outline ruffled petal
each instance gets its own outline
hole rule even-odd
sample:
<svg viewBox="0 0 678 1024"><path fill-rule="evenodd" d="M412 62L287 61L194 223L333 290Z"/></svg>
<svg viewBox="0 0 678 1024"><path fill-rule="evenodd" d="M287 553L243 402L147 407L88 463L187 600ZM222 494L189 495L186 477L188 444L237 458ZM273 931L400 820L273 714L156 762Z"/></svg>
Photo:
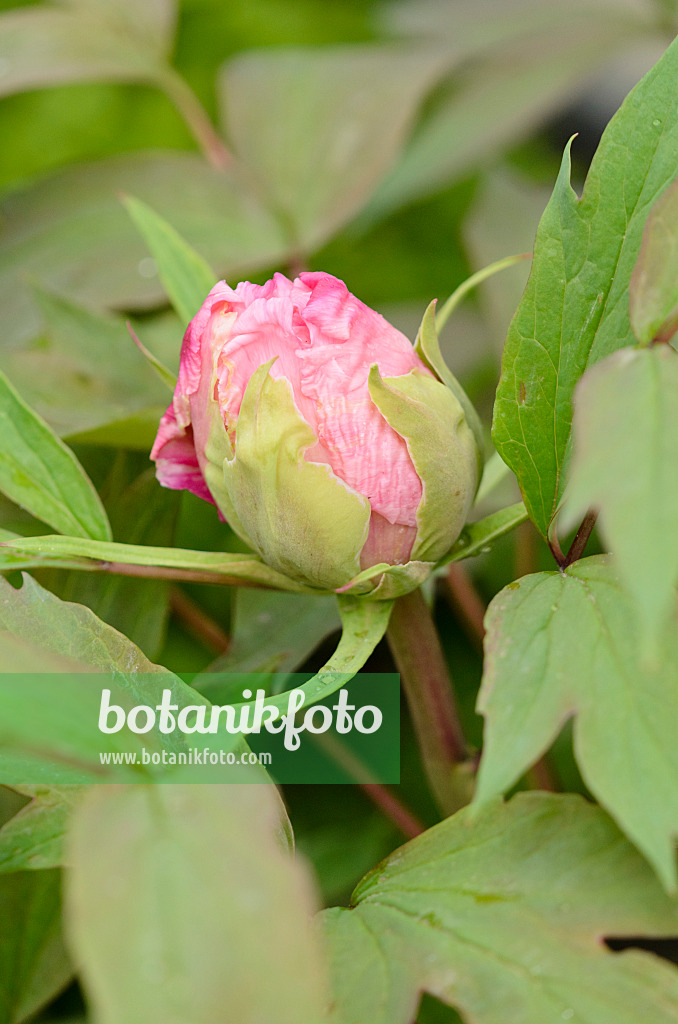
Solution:
<svg viewBox="0 0 678 1024"><path fill-rule="evenodd" d="M170 405L160 422L159 429L150 456L156 463L156 476L161 485L168 488L180 490L186 489L207 501L214 503L199 466L193 438L193 431L190 425L185 428L178 425L173 405Z"/></svg>

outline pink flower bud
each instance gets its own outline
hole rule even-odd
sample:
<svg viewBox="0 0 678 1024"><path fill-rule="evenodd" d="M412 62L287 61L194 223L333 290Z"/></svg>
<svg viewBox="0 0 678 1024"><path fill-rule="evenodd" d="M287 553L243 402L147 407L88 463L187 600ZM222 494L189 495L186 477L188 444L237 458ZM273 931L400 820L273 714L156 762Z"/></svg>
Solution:
<svg viewBox="0 0 678 1024"><path fill-rule="evenodd" d="M179 377L173 401L162 419L151 456L157 463L157 477L164 486L188 490L216 504L224 518L274 567L322 588L339 588L361 570L378 563L407 564L417 544L424 485L411 455L411 438L393 428L375 399L375 380L383 389L401 379L446 391L416 354L410 341L378 314L350 294L342 282L325 273L303 273L293 282L278 273L262 287L244 281L233 290L223 282L216 284L187 329L182 350ZM450 507L455 520L437 546L449 547L461 530L475 487L475 468L464 475L463 518ZM462 412L450 426L450 443L462 429L464 449L476 455ZM414 400L408 394L399 404Z"/></svg>

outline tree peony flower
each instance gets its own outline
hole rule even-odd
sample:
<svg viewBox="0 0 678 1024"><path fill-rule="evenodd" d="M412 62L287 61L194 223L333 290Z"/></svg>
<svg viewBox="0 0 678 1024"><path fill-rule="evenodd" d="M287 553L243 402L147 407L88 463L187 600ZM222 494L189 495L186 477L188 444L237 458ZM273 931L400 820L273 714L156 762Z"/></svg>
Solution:
<svg viewBox="0 0 678 1024"><path fill-rule="evenodd" d="M161 421L152 454L161 485L188 490L215 504L232 527L270 566L321 590L345 588L361 571L378 564L410 567L400 590L415 587L457 538L468 514L478 480L476 444L458 398L428 369L405 336L347 291L344 283L325 273L303 273L293 282L278 273L262 287L244 281L233 290L223 282L216 284L185 332L176 395ZM379 577L366 588L379 586Z"/></svg>

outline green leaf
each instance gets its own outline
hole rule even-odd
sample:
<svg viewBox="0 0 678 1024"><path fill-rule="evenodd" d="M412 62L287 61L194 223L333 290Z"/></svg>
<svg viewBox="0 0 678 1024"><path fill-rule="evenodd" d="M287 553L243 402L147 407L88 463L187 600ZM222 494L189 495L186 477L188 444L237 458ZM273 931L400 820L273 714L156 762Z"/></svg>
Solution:
<svg viewBox="0 0 678 1024"><path fill-rule="evenodd" d="M669 340L678 328L678 232L675 227L678 216L678 181L674 181L654 204L646 222L639 255L630 281L629 298L630 323L636 336L641 343L648 344L655 339Z"/></svg>
<svg viewBox="0 0 678 1024"><path fill-rule="evenodd" d="M208 672L241 673L263 671L282 673L296 671L321 642L341 625L335 600L328 596L302 595L293 596L275 592L240 589L236 592L235 613L232 628L232 642L227 652L210 665ZM200 684L197 678L193 685Z"/></svg>
<svg viewBox="0 0 678 1024"><path fill-rule="evenodd" d="M566 496L567 520L574 523L592 507L600 510L598 521L627 589L637 600L645 632L651 641L658 635L672 607L678 575L678 417L678 356L667 344L644 350L623 349L587 372L576 390L574 426L575 449Z"/></svg>
<svg viewBox="0 0 678 1024"><path fill-rule="evenodd" d="M45 5L28 9L7 11L0 16L0 58L4 72L0 80L0 95L74 82L101 81L125 81L152 82L160 77L163 66L163 47L158 46L161 36L149 32L140 33L131 18L119 17L118 4L76 1L58 8Z"/></svg>
<svg viewBox="0 0 678 1024"><path fill-rule="evenodd" d="M170 584L168 580L138 579L112 574L86 574L74 572L69 574L63 585L55 588L62 599L85 605L135 643L152 658L158 657L164 641L168 621ZM158 487L153 469L149 469L107 501L114 533L135 544L172 544L180 501L178 492Z"/></svg>
<svg viewBox="0 0 678 1024"><path fill-rule="evenodd" d="M549 118L572 103L572 97L589 75L595 74L602 61L621 56L637 43L638 37L654 35L650 19L637 11L593 3L567 4L534 2L517 4L508 0L483 4L482 15L474 4L448 5L407 2L406 20L398 16L397 28L411 34L431 36L431 45L448 49L448 65L452 73L416 129L403 154L378 187L365 213L368 220L380 218L397 208L445 187L448 183L486 164L499 152L509 150Z"/></svg>
<svg viewBox="0 0 678 1024"><path fill-rule="evenodd" d="M105 511L93 486L71 450L59 440L44 421L27 406L6 378L0 374L0 490L36 517L62 533L99 540L109 539L111 535Z"/></svg>
<svg viewBox="0 0 678 1024"><path fill-rule="evenodd" d="M81 605L64 602L43 588L30 576L24 574L23 587L16 589L0 577L0 628L19 640L25 640L35 648L80 663L92 671L110 672L117 670L127 673L166 673L165 669L151 663L139 649L120 633L97 618L91 610ZM0 671L17 671L3 663L4 648L0 647ZM58 663L51 671L62 671L62 666ZM48 671L34 668L27 671Z"/></svg>
<svg viewBox="0 0 678 1024"><path fill-rule="evenodd" d="M225 65L222 81L225 127L236 151L288 229L291 243L305 252L315 250L359 210L402 147L419 104L440 75L444 62L436 52L422 54L380 45L363 45L299 49L266 49L236 56Z"/></svg>
<svg viewBox="0 0 678 1024"><path fill-rule="evenodd" d="M332 1024L406 1024L415 1019L421 991L430 993L475 1024L539 1024L564 1020L613 1024L673 1024L678 1018L678 972L664 961L637 950L612 955L601 941L601 936L628 937L674 935L678 921L676 903L667 899L644 863L603 812L579 797L532 794L517 795L507 806L497 801L482 809L467 808L396 851L357 886L350 909L332 909L323 915L331 959L333 987Z"/></svg>
<svg viewBox="0 0 678 1024"><path fill-rule="evenodd" d="M574 716L574 745L576 758L586 785L652 863L667 888L676 887L676 869L673 838L678 834L678 793L674 782L678 774L678 608L662 633L656 665L643 664L640 632L634 605L604 557L598 556L577 562L564 572L537 573L510 584L491 602L486 618L486 663L477 707L486 719L484 750L475 798L481 803L510 788L550 745L568 718Z"/></svg>
<svg viewBox="0 0 678 1024"><path fill-rule="evenodd" d="M393 604L392 600L367 600L341 594L337 596L342 625L342 634L336 650L323 667L307 682L295 688L304 692L304 702L300 707L305 707L324 699L344 685L362 668L386 632ZM265 705L276 707L282 712L288 707L288 693L282 693L266 698Z"/></svg>
<svg viewBox="0 0 678 1024"><path fill-rule="evenodd" d="M85 990L97 1020L142 1024L155 1020L211 1024L226 1017L241 1024L316 1024L324 1018L323 972L308 916L314 900L305 869L282 851L276 837L279 809L268 786L176 786L93 789L76 812L69 844L70 871L66 891L66 929L83 974Z"/></svg>
<svg viewBox="0 0 678 1024"><path fill-rule="evenodd" d="M160 279L175 310L183 323L187 324L199 310L207 294L216 282L216 276L207 263L193 248L189 246L172 226L152 208L132 196L125 196L123 200L124 205L146 242L157 267Z"/></svg>
<svg viewBox="0 0 678 1024"><path fill-rule="evenodd" d="M520 502L491 514L466 526L449 553L437 563L439 567L444 565L483 553L487 552L495 541L517 527L529 518L524 504Z"/></svg>
<svg viewBox="0 0 678 1024"><path fill-rule="evenodd" d="M169 54L173 44L178 11L178 0L147 0L141 5L134 0L60 0L60 2L78 12L91 13L99 17L103 16L131 32L138 38L144 40L152 49L162 54Z"/></svg>
<svg viewBox="0 0 678 1024"><path fill-rule="evenodd" d="M39 1008L55 996L67 984L73 973L65 950L61 932L61 882L59 871L41 871L0 876L0 1024L18 1024L34 1014Z"/></svg>
<svg viewBox="0 0 678 1024"><path fill-rule="evenodd" d="M495 407L493 435L497 449L517 475L529 514L545 536L561 500L565 482L565 470L571 449L572 400L576 383L587 367L633 341L628 314L628 289L649 206L674 178L678 157L678 43L674 43L655 67L630 94L605 131L590 169L581 201L569 184L569 154L567 150L554 192L540 223L529 284L509 330Z"/></svg>
<svg viewBox="0 0 678 1024"><path fill-rule="evenodd" d="M154 371L156 375L166 386L170 393L174 392L177 382L177 375L166 367L147 347L139 338L129 322L127 322L127 328L134 343L149 365Z"/></svg>
<svg viewBox="0 0 678 1024"><path fill-rule="evenodd" d="M71 811L80 788L73 786L34 786L21 788L22 792L32 797L31 801L7 822L0 830L0 873L51 868L59 866L63 863L63 844L64 834Z"/></svg>
<svg viewBox="0 0 678 1024"><path fill-rule="evenodd" d="M158 420L168 395L135 349L122 319L93 312L53 293L35 287L33 294L45 326L43 336L25 347L1 353L1 366L21 394L61 437L78 435L119 422L135 414L150 416L153 433L139 431L140 439L134 446L149 449L155 435ZM177 323L175 338L178 346L181 332Z"/></svg>
<svg viewBox="0 0 678 1024"><path fill-rule="evenodd" d="M538 223L552 191L529 175L529 167L522 173L509 166L501 166L484 172L476 190L470 210L462 225L462 233L471 266L483 267L498 259L502 254L513 251L526 253L532 251ZM509 326L526 286L531 264L525 261L483 282L478 289L477 300L482 312L484 329L489 336L491 353L501 355Z"/></svg>
<svg viewBox="0 0 678 1024"><path fill-rule="evenodd" d="M163 303L165 294L145 244L119 200L121 191L151 205L160 216L169 219L180 235L195 247L220 276L234 277L284 261L289 246L276 219L262 207L248 185L234 172L217 171L197 155L170 151L121 155L66 169L21 189L0 205L3 230L0 239L0 301L4 319L3 346L14 347L35 335L39 325L27 279L37 281L41 286L69 295L73 300L111 308L140 309Z"/></svg>
<svg viewBox="0 0 678 1024"><path fill-rule="evenodd" d="M298 583L275 571L252 555L229 553L193 551L181 549L117 543L106 543L55 536L18 538L10 543L0 543L0 571L12 569L49 567L78 569L84 571L113 571L141 575L128 567L150 567L168 571L155 573L155 577L228 585L237 585L244 582L301 593L315 593L313 589Z"/></svg>
<svg viewBox="0 0 678 1024"><path fill-rule="evenodd" d="M142 748L176 750L176 737L156 731L139 736L127 731L110 735L101 733L93 727L98 717L101 694L98 672L107 672L113 701L129 708L141 703L156 706L166 688L178 707L208 705L207 700L172 673L149 662L135 645L83 606L61 601L26 575L22 589L16 591L5 581L0 581L0 629L10 634L10 640L23 645L24 664L12 661L14 642L0 644L0 731L3 749L0 753L0 779L11 785L18 781L76 784L120 777L122 781L144 782L140 768L102 767L99 755L101 751L140 753ZM242 738L219 735L219 748L248 750ZM23 678L22 686L17 686L17 678Z"/></svg>

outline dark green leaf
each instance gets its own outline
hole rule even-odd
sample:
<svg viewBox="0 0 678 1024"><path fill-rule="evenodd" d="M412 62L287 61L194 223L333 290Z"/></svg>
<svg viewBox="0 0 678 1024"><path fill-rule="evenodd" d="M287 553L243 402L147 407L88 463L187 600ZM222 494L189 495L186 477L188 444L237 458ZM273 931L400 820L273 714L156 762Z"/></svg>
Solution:
<svg viewBox="0 0 678 1024"><path fill-rule="evenodd" d="M571 448L572 401L575 385L587 367L633 341L628 315L628 288L649 206L674 178L678 159L678 46L677 42L633 91L607 127L591 167L580 201L569 184L569 152L565 157L552 198L540 222L529 283L509 331L495 407L494 438L497 449L517 475L529 513L545 536L560 502L565 482L565 469Z"/></svg>
<svg viewBox="0 0 678 1024"><path fill-rule="evenodd" d="M63 840L66 827L79 788L64 786L22 787L22 792L32 797L31 802L10 819L0 830L0 873L9 873L18 871L44 869L59 866L63 863Z"/></svg>
<svg viewBox="0 0 678 1024"><path fill-rule="evenodd" d="M216 660L209 668L209 672L295 672L324 638L341 627L335 599L330 597L302 595L292 597L288 594L240 589L237 593L231 645L227 653Z"/></svg>
<svg viewBox="0 0 678 1024"><path fill-rule="evenodd" d="M491 603L486 618L486 661L478 708L486 718L484 751L480 769L476 799L482 802L508 789L551 744L568 718L575 715L574 744L577 761L587 786L652 863L668 888L676 885L674 838L678 833L678 746L675 739L678 729L678 607L661 635L657 664L644 664L635 606L604 557L598 556L577 562L564 572L541 572L508 585Z"/></svg>
<svg viewBox="0 0 678 1024"><path fill-rule="evenodd" d="M329 1020L337 1024L411 1024L422 990L457 1008L466 1020L479 1024L537 1024L567 1020L605 1024L674 1024L678 1019L678 973L673 966L639 951L610 954L600 936L672 935L678 925L677 905L664 895L646 865L603 812L579 798L526 793L503 805L497 801L483 809L467 808L396 851L361 882L354 893L352 909L333 909L323 915L332 965L334 1000Z"/></svg>
<svg viewBox="0 0 678 1024"><path fill-rule="evenodd" d="M110 538L110 529L104 509L94 488L71 450L59 440L44 421L26 405L6 378L0 374L0 490L36 517L63 533L75 536L103 540Z"/></svg>
<svg viewBox="0 0 678 1024"><path fill-rule="evenodd" d="M73 974L65 949L61 933L61 880L59 871L39 871L0 876L0 1024L19 1024L34 1013L64 987Z"/></svg>

